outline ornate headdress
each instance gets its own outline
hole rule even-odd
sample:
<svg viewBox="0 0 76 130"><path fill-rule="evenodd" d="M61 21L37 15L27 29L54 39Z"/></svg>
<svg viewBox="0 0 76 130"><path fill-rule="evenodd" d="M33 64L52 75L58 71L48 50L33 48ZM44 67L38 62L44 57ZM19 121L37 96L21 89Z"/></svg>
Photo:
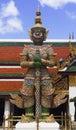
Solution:
<svg viewBox="0 0 76 130"><path fill-rule="evenodd" d="M41 30L45 33L44 37L44 41L46 38L48 33L48 29L47 31L46 28L42 26L42 22L40 9L39 7L36 12L35 24L34 25L29 31L30 37L32 41L32 34L33 30L35 30L39 28Z"/></svg>

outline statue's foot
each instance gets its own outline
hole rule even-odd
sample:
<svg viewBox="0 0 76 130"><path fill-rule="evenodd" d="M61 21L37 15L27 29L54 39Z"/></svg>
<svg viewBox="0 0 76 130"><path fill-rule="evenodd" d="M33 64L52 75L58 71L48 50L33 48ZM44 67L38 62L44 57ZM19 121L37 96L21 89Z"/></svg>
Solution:
<svg viewBox="0 0 76 130"><path fill-rule="evenodd" d="M33 122L34 120L35 119L31 116L27 116L23 114L21 117L21 118L20 122L24 123L29 122Z"/></svg>
<svg viewBox="0 0 76 130"><path fill-rule="evenodd" d="M42 122L55 122L55 119L52 113L51 115L47 116L42 116L40 120Z"/></svg>

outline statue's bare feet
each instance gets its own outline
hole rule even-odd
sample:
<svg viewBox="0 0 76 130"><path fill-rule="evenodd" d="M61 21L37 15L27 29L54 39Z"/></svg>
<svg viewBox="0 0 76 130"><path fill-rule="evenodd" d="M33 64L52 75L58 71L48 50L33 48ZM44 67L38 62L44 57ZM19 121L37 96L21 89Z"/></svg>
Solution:
<svg viewBox="0 0 76 130"><path fill-rule="evenodd" d="M55 119L52 113L51 115L45 117L41 117L43 118L39 120L42 122L55 122Z"/></svg>
<svg viewBox="0 0 76 130"><path fill-rule="evenodd" d="M31 116L29 116L22 114L20 122L24 123L29 122L33 122L34 120L35 119Z"/></svg>

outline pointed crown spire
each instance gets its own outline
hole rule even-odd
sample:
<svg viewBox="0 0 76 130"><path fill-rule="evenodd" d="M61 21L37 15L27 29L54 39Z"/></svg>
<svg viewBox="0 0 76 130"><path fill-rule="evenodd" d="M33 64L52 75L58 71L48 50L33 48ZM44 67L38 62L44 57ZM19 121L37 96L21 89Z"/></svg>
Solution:
<svg viewBox="0 0 76 130"><path fill-rule="evenodd" d="M36 15L34 27L32 27L32 29L38 27L36 28L41 28L46 29L42 26L42 22L40 9L39 6L36 12Z"/></svg>
<svg viewBox="0 0 76 130"><path fill-rule="evenodd" d="M38 8L36 12L35 24L39 23L42 24L42 20L40 16L41 16L40 8Z"/></svg>
<svg viewBox="0 0 76 130"><path fill-rule="evenodd" d="M40 9L39 6L36 12L36 15L35 22L34 26L29 30L29 34L32 41L32 34L34 30L39 29L43 31L44 35L44 40L45 40L48 34L48 30L46 30L46 28L42 26L42 22Z"/></svg>

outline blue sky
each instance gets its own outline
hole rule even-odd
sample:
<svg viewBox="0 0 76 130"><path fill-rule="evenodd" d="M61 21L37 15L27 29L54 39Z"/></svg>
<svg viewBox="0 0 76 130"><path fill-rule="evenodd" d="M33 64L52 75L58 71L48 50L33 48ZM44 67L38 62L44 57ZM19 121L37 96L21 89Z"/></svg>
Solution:
<svg viewBox="0 0 76 130"><path fill-rule="evenodd" d="M38 7L39 6L40 6L42 22L43 26L46 27L47 31L48 29L49 31L47 39L68 39L70 33L72 36L72 32L74 32L74 37L76 40L76 0L0 0L0 39L29 39L29 37L28 30L32 27L34 26L34 19L36 15L36 11Z"/></svg>

